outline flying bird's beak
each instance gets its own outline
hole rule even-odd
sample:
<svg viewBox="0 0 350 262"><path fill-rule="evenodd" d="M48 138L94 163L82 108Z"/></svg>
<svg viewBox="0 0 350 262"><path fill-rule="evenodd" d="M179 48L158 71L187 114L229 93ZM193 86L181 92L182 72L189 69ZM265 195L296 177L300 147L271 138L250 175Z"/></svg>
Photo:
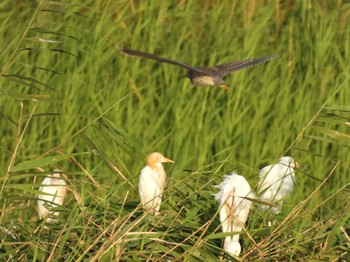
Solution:
<svg viewBox="0 0 350 262"><path fill-rule="evenodd" d="M185 75L181 76L184 78L188 78L191 79L191 74L189 70Z"/></svg>

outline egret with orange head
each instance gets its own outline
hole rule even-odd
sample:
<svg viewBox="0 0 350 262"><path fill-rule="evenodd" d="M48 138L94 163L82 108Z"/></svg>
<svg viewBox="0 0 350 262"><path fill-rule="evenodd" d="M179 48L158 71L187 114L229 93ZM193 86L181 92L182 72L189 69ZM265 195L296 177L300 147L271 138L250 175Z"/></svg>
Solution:
<svg viewBox="0 0 350 262"><path fill-rule="evenodd" d="M163 167L162 163L174 163L174 161L165 157L161 154L157 152L153 152L147 156L147 164L142 170L140 175L139 186L139 192L140 198L144 211L152 213L156 215L159 214L160 207L162 199L162 195L166 184L167 176Z"/></svg>

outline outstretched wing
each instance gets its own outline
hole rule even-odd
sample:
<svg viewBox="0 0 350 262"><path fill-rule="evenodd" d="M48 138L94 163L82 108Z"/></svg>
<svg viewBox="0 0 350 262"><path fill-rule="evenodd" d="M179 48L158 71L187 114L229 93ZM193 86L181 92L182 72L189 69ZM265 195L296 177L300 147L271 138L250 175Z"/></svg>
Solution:
<svg viewBox="0 0 350 262"><path fill-rule="evenodd" d="M261 63L264 63L272 59L276 58L281 55L280 54L277 54L266 57L258 58L241 61L233 62L212 67L210 68L213 70L217 73L223 77L224 76L235 71L241 70Z"/></svg>
<svg viewBox="0 0 350 262"><path fill-rule="evenodd" d="M176 61L171 59L165 58L160 57L153 54L143 52L129 49L125 48L121 48L118 50L124 54L138 57L150 59L160 62L163 62L179 66L185 68L189 70L196 70L195 68L191 66L181 62Z"/></svg>

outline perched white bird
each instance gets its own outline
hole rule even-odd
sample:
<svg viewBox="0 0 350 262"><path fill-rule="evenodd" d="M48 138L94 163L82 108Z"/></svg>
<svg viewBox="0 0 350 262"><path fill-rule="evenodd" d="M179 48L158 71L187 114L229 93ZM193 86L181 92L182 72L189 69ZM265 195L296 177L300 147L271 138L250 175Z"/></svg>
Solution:
<svg viewBox="0 0 350 262"><path fill-rule="evenodd" d="M241 231L245 224L250 210L252 206L252 202L245 198L254 198L255 196L251 189L250 185L244 177L234 173L230 175L226 175L223 182L215 187L221 190L215 195L215 199L220 202L220 219L222 226L223 232L237 232ZM225 237L224 246L225 250L233 255L238 256L241 252L241 247L239 241L239 233L234 235Z"/></svg>
<svg viewBox="0 0 350 262"><path fill-rule="evenodd" d="M147 166L144 167L141 172L139 182L139 193L141 202L144 210L152 213L156 215L159 214L159 211L162 199L162 195L164 190L167 178L165 171L162 164L166 162L174 163L175 162L163 156L163 155L157 152L153 152L147 156Z"/></svg>
<svg viewBox="0 0 350 262"><path fill-rule="evenodd" d="M269 201L277 204L277 207L273 207L269 210L271 214L278 214L281 212L283 199L286 195L291 193L293 191L295 183L295 173L294 168L299 167L299 164L295 162L293 158L288 156L280 158L277 164L270 165L265 167L260 171L259 177L258 190L260 195L261 193L260 199L265 201ZM264 211L271 207L265 205L261 205L260 208L261 211Z"/></svg>
<svg viewBox="0 0 350 262"><path fill-rule="evenodd" d="M57 172L50 175L43 180L41 184L42 185L39 189L43 194L38 194L38 211L40 219L44 219L48 223L56 223L58 219L56 219L60 212L52 212L51 209L60 206L62 206L67 190L66 182L60 178L60 173L56 170L54 171Z"/></svg>

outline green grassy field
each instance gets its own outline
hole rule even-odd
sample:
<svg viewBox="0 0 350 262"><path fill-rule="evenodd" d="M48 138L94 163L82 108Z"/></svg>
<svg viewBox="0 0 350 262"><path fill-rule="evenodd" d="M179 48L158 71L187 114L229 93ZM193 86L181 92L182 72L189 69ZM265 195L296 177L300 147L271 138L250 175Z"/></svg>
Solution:
<svg viewBox="0 0 350 262"><path fill-rule="evenodd" d="M307 168L297 172L297 182L293 195L288 197L275 225L270 228L264 227L269 215L252 210L243 234L241 260L258 261L346 261L350 259L350 156L350 4L346 1L221 1L84 1L58 2L40 1L1 1L0 48L1 52L0 103L1 134L0 145L0 261L217 261L222 255L222 235L218 214L218 206L212 195L218 191L212 186L220 183L224 175L234 171L246 177L255 190L260 168L277 161L281 155L290 155ZM266 64L240 71L225 78L234 92L228 93L218 87L195 87L182 76L186 73L183 69L170 65L122 55L115 46L145 51L199 66L206 66L279 53L283 56ZM138 178L147 154L157 150L177 163L165 166L169 178L159 216L144 215L140 207L137 190ZM61 210L60 223L46 230L37 215L36 198L41 180L57 166L64 171L70 191Z"/></svg>

